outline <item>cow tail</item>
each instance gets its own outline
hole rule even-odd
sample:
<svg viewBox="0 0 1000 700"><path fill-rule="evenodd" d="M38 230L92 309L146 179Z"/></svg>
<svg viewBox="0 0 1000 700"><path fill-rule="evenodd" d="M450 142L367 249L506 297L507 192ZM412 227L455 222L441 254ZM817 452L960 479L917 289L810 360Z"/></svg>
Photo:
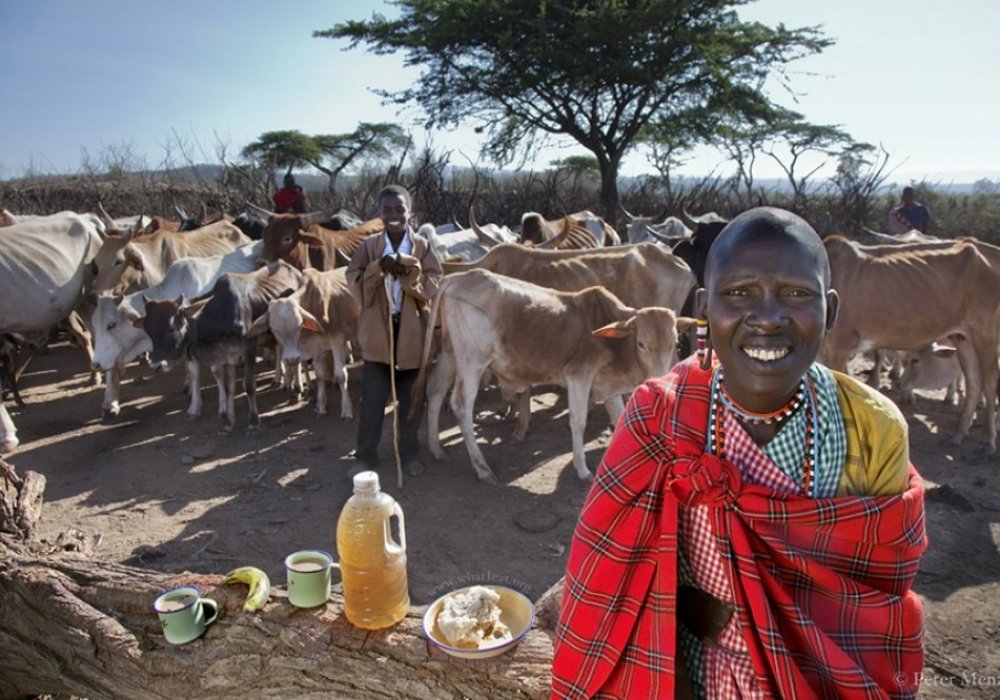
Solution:
<svg viewBox="0 0 1000 700"><path fill-rule="evenodd" d="M419 371L411 392L411 401L407 416L407 420L411 420L417 415L425 400L425 391L427 375L429 368L434 342L435 330L440 312L440 307L443 301L446 284L446 279L441 285L437 294L432 301L431 308L426 320L424 344Z"/></svg>

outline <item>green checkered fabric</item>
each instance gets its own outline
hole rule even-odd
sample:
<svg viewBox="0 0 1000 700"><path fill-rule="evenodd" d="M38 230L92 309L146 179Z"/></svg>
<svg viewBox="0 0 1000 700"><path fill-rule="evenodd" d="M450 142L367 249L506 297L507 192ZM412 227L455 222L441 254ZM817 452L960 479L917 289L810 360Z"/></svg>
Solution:
<svg viewBox="0 0 1000 700"><path fill-rule="evenodd" d="M815 468L814 491L809 495L815 498L835 497L844 466L847 448L843 416L838 401L835 381L827 368L815 363L808 370L816 391L818 421L817 419L818 462ZM779 431L774 438L762 447L763 452L772 459L782 472L798 483L802 481L803 461L805 456L806 412L803 405Z"/></svg>

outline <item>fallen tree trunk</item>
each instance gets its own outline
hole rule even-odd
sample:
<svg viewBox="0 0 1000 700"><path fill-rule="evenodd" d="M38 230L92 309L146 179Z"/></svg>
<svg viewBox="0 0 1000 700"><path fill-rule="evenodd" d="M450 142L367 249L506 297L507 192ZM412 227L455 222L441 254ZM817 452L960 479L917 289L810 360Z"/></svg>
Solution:
<svg viewBox="0 0 1000 700"><path fill-rule="evenodd" d="M342 598L335 593L326 607L303 611L290 605L283 590L273 588L270 603L258 614L241 611L246 587L222 585L222 576L190 573L166 574L100 561L75 553L41 551L37 543L20 535L32 531L30 501L40 506L39 476L29 473L18 483L11 467L0 460L7 473L0 494L0 518L8 519L21 513L22 522L0 522L0 697L42 694L69 694L82 697L177 698L285 697L390 698L544 698L548 692L552 654L552 630L537 623L514 650L493 659L471 661L451 658L428 644L421 630L422 607L412 608L404 621L386 630L367 633L351 626L343 615ZM167 644L151 604L159 592L182 585L193 585L220 604L220 617L199 640L180 646ZM540 620L549 620L559 596L546 594L540 602Z"/></svg>

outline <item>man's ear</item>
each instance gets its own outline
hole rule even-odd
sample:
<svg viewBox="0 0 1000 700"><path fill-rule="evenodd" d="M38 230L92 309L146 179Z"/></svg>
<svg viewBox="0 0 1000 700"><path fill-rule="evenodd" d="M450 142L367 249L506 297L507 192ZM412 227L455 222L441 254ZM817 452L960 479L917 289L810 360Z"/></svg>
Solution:
<svg viewBox="0 0 1000 700"><path fill-rule="evenodd" d="M835 290L831 289L826 294L827 307L826 322L826 330L829 332L834 326L838 314L839 306L839 296Z"/></svg>

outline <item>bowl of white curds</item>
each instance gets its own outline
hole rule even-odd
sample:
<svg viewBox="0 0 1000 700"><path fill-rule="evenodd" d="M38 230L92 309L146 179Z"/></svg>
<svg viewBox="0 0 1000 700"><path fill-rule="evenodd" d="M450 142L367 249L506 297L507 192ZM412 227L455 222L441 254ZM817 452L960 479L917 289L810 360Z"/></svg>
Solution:
<svg viewBox="0 0 1000 700"><path fill-rule="evenodd" d="M498 656L513 648L532 627L534 620L534 605L528 598L516 590L501 585L475 585L452 591L436 599L427 609L423 618L424 633L432 644L451 656L468 659L480 659Z"/></svg>

